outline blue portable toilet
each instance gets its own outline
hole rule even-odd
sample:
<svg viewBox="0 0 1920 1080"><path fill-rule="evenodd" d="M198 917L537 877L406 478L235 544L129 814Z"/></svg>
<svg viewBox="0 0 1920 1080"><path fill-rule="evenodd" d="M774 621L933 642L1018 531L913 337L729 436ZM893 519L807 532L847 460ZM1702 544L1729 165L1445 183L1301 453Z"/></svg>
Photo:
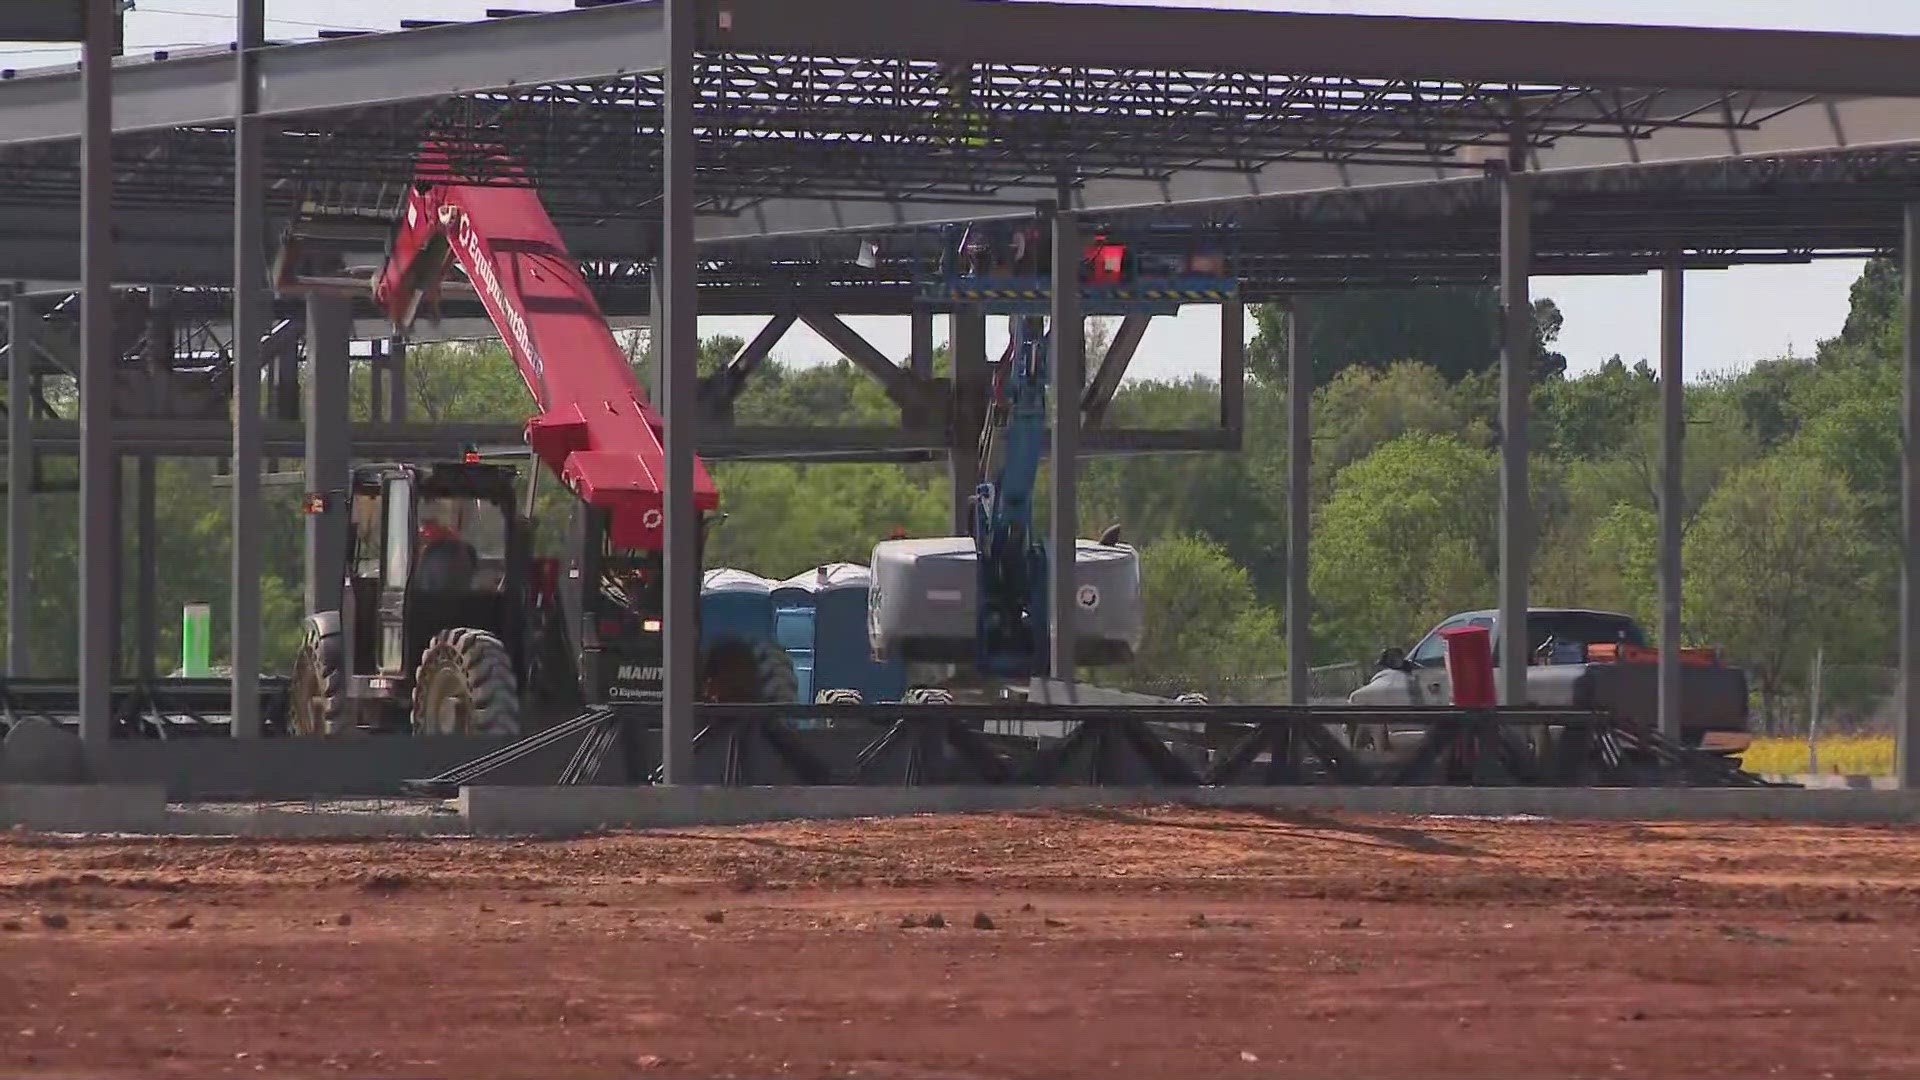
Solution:
<svg viewBox="0 0 1920 1080"><path fill-rule="evenodd" d="M799 685L799 700L808 703L814 701L815 637L815 571L808 571L771 586L770 602L774 639L791 657Z"/></svg>
<svg viewBox="0 0 1920 1080"><path fill-rule="evenodd" d="M837 562L816 569L814 589L814 685L821 689L857 689L865 702L900 701L906 689L905 665L899 661L878 662L872 659L868 630L871 572L867 566Z"/></svg>
<svg viewBox="0 0 1920 1080"><path fill-rule="evenodd" d="M737 569L718 568L706 571L702 585L700 647L703 653L716 643L727 639L770 641L776 640L772 597L773 582L757 575Z"/></svg>

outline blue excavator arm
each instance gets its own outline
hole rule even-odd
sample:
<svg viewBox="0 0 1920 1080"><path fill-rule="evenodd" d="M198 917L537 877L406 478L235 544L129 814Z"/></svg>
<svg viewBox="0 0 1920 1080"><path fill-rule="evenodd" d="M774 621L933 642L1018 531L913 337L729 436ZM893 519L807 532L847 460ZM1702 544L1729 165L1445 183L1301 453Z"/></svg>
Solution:
<svg viewBox="0 0 1920 1080"><path fill-rule="evenodd" d="M1048 673L1048 556L1043 539L1034 533L1033 501L1047 426L1048 340L1039 317L1014 316L1010 344L995 376L994 396L982 442L982 465L991 464L990 478L976 487L973 522L978 577L977 636L980 669L989 674L1017 678Z"/></svg>

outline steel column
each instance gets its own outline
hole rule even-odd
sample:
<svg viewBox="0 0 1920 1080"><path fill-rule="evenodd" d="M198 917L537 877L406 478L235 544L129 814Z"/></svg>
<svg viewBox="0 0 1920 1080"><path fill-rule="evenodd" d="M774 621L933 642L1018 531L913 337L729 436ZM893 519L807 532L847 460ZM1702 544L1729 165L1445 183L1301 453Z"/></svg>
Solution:
<svg viewBox="0 0 1920 1080"><path fill-rule="evenodd" d="M111 568L111 578L107 590L109 603L105 620L108 628L110 667L113 679L122 677L126 656L124 633L126 539L125 520L125 461L120 454L117 436L115 450L109 470L109 504L112 512L108 521L108 564Z"/></svg>
<svg viewBox="0 0 1920 1080"><path fill-rule="evenodd" d="M665 304L662 293L665 269L660 260L656 259L649 274L648 347L645 364L641 373L641 380L647 391L657 402L663 400L664 386L662 352L665 335L663 324L665 316Z"/></svg>
<svg viewBox="0 0 1920 1080"><path fill-rule="evenodd" d="M1309 660L1311 655L1309 562L1311 487L1311 401L1313 389L1313 370L1301 302L1294 302L1288 312L1288 428L1289 462L1287 579L1285 620L1289 704L1303 705L1308 701Z"/></svg>
<svg viewBox="0 0 1920 1080"><path fill-rule="evenodd" d="M408 383L407 362L408 344L405 338L396 335L388 339L387 373L390 380L389 388L388 415L387 419L395 423L406 422L408 412Z"/></svg>
<svg viewBox="0 0 1920 1080"><path fill-rule="evenodd" d="M1896 740L1896 774L1898 786L1909 791L1920 787L1920 694L1915 691L1915 679L1920 676L1920 202L1906 206L1904 236L1904 363L1902 476L1903 522L1900 660L1901 709Z"/></svg>
<svg viewBox="0 0 1920 1080"><path fill-rule="evenodd" d="M1237 434L1243 431L1245 410L1245 307L1237 297L1221 307L1220 425L1223 429Z"/></svg>
<svg viewBox="0 0 1920 1080"><path fill-rule="evenodd" d="M386 381L389 369L386 352L388 346L384 343L375 343L370 351L369 360L369 401L368 420L376 423L383 420L387 395Z"/></svg>
<svg viewBox="0 0 1920 1080"><path fill-rule="evenodd" d="M1063 184L1053 218L1052 301L1051 305L1052 419L1049 589L1050 677L1070 683L1075 677L1075 645L1077 612L1077 491L1082 397L1085 385L1084 324L1081 308L1078 253L1081 249L1078 222L1071 209L1071 189Z"/></svg>
<svg viewBox="0 0 1920 1080"><path fill-rule="evenodd" d="M698 553L699 523L693 503L694 455L698 398L695 219L694 63L698 9L697 0L664 0L667 45L662 126L664 188L662 253L657 276L660 281L660 355L667 473L664 533L664 685L661 748L664 783L688 785L695 780L693 752L693 706L697 664L696 615L701 576Z"/></svg>
<svg viewBox="0 0 1920 1080"><path fill-rule="evenodd" d="M344 579L351 428L348 415L349 347L352 313L350 300L341 294L309 293L306 298L307 364L304 404L306 486L309 492L326 493L326 510L306 515L305 605L308 613L339 610Z"/></svg>
<svg viewBox="0 0 1920 1080"><path fill-rule="evenodd" d="M909 367L911 374L919 380L932 379L934 352L932 328L933 313L926 304L915 303L910 316L910 352Z"/></svg>
<svg viewBox="0 0 1920 1080"><path fill-rule="evenodd" d="M1662 419L1658 573L1660 595L1658 721L1662 735L1677 740L1681 737L1683 711L1680 654L1682 627L1682 584L1683 444L1685 433L1683 350L1684 314L1684 265L1677 256L1662 273L1660 381L1662 389Z"/></svg>
<svg viewBox="0 0 1920 1080"><path fill-rule="evenodd" d="M1499 560L1499 652L1501 701L1509 705L1526 705L1528 576L1532 543L1532 527L1528 491L1528 412L1533 345L1533 323L1529 286L1531 250L1531 179L1523 171L1524 159L1518 151L1501 178L1503 324L1500 361L1501 379L1500 431L1501 468Z"/></svg>
<svg viewBox="0 0 1920 1080"><path fill-rule="evenodd" d="M290 420L301 416L303 396L300 380L300 350L290 342L277 350L271 358L273 365L272 385L273 391L272 416L277 419ZM308 312L312 312L313 306L309 301Z"/></svg>
<svg viewBox="0 0 1920 1080"><path fill-rule="evenodd" d="M39 324L33 300L17 294L9 302L8 399L8 429L7 560L6 564L7 674L18 677L30 671L29 627L32 620L33 484L36 449L31 436L33 412L32 373L34 350L31 343Z"/></svg>
<svg viewBox="0 0 1920 1080"><path fill-rule="evenodd" d="M265 292L263 151L265 130L254 114L257 108L256 52L265 44L264 0L238 0L236 67L235 133L233 331L233 409L230 655L231 673L231 736L238 739L258 738L262 732L259 698L261 607L261 544L263 517L260 481L262 446L261 387L261 339L271 303Z"/></svg>
<svg viewBox="0 0 1920 1080"><path fill-rule="evenodd" d="M972 499L980 478L979 441L985 416L989 383L986 350L986 321L984 313L978 309L962 308L949 315L950 340L954 366L951 448L948 457L950 490L950 529L954 535L970 535L972 530Z"/></svg>
<svg viewBox="0 0 1920 1080"><path fill-rule="evenodd" d="M136 644L133 675L139 680L156 676L158 625L157 596L157 579L159 555L157 521L157 459L152 453L142 453L137 457L136 491L137 575L135 611Z"/></svg>
<svg viewBox="0 0 1920 1080"><path fill-rule="evenodd" d="M117 537L114 475L117 465L112 428L115 364L112 311L112 98L111 59L115 36L116 4L111 0L86 0L86 38L83 46L84 122L81 155L82 310L80 414L79 631L79 719L82 742L103 748L111 737L111 683L113 670Z"/></svg>

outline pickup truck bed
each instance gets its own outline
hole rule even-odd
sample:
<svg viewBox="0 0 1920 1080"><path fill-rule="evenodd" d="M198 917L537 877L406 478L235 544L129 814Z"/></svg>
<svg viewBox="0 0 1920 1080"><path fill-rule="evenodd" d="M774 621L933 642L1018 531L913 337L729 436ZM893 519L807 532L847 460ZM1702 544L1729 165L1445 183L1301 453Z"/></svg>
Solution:
<svg viewBox="0 0 1920 1080"><path fill-rule="evenodd" d="M1605 708L1624 718L1650 726L1658 722L1658 665L1637 660L1626 662L1538 664L1527 669L1528 704L1575 709ZM1690 746L1729 751L1743 749L1748 740L1748 683L1744 671L1721 664L1689 664L1682 666L1683 740ZM1452 696L1443 664L1430 662L1399 669L1384 668L1348 698L1351 703L1378 706L1447 704ZM1609 613L1538 609L1529 612L1529 621L1562 628L1585 621L1596 627L1613 627L1634 645L1644 642L1644 637L1628 617ZM1442 628L1470 619L1490 624L1489 613L1464 613L1441 623ZM1431 635L1412 651L1414 656L1431 655Z"/></svg>

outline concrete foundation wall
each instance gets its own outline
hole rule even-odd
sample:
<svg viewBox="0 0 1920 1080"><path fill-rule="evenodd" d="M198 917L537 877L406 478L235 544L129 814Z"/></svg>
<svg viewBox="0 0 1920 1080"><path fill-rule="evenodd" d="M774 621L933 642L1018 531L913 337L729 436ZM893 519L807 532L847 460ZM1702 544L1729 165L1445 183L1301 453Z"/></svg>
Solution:
<svg viewBox="0 0 1920 1080"><path fill-rule="evenodd" d="M213 806L168 808L163 785L149 784L0 785L0 826L59 832L231 835L287 838L478 835L569 835L613 828L666 828L789 820L1170 804L1433 816L1532 817L1570 820L1671 821L1763 820L1841 824L1920 824L1920 793L1825 789L1638 789L1233 787L1192 789L1124 787L573 787L469 787L454 804L424 800L405 805Z"/></svg>
<svg viewBox="0 0 1920 1080"><path fill-rule="evenodd" d="M1437 816L1530 816L1576 820L1770 820L1843 823L1920 823L1920 793L1835 790L1747 789L1636 789L1280 787L1159 788L975 787L651 788L467 788L460 797L461 811L475 833L571 833L606 828L680 827L769 821L1050 808L1166 804L1348 811Z"/></svg>
<svg viewBox="0 0 1920 1080"><path fill-rule="evenodd" d="M172 801L227 799L318 799L348 797L390 797L400 795L404 780L430 777L507 745L512 739L380 737L328 740L291 738L248 740L212 738L117 743L88 755L90 776L98 781L158 783ZM574 750L575 740L532 755L487 777L488 784L548 784L555 780ZM616 784L627 780L617 760L608 760L605 779Z"/></svg>
<svg viewBox="0 0 1920 1080"><path fill-rule="evenodd" d="M164 828L166 811L165 790L158 784L46 784L0 783L0 829L19 827L43 832L159 832Z"/></svg>
<svg viewBox="0 0 1920 1080"><path fill-rule="evenodd" d="M141 740L119 742L87 753L86 778L103 782L151 782L163 784L172 801L236 799L275 800L320 800L351 797L401 797L403 781L430 777L509 745L511 739L460 737L414 738L403 734L347 739L278 738L255 740L196 738L164 742ZM581 739L570 738L485 776L488 786L548 785L556 781ZM803 732L805 746L838 773L850 773L855 756L878 735L868 730L816 730ZM598 781L612 786L632 782L618 748L606 757ZM658 761L658 731L643 734L642 753L646 760Z"/></svg>

